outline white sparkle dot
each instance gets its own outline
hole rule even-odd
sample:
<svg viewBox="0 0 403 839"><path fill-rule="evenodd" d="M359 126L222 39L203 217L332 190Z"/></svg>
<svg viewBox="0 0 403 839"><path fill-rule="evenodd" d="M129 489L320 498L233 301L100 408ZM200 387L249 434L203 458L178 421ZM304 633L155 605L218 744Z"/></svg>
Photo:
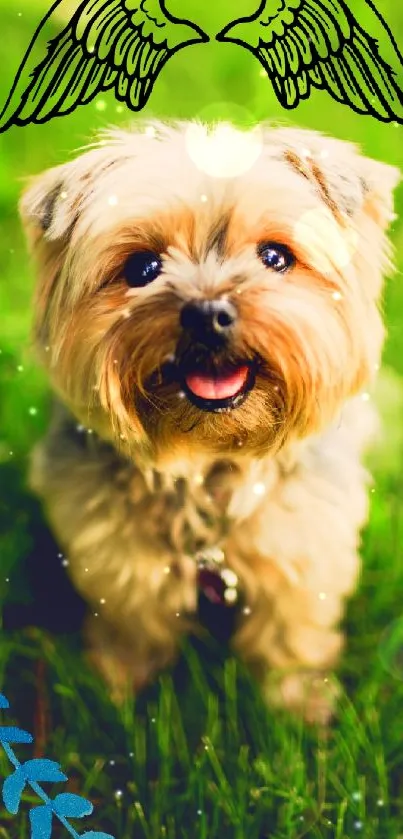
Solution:
<svg viewBox="0 0 403 839"><path fill-rule="evenodd" d="M86 574L89 570L88 568L85 568L85 569Z"/></svg>
<svg viewBox="0 0 403 839"><path fill-rule="evenodd" d="M197 814L198 816L202 815L202 810L197 810Z"/></svg>
<svg viewBox="0 0 403 839"><path fill-rule="evenodd" d="M63 558L63 554L62 553L58 553L57 555L59 559L62 559Z"/></svg>
<svg viewBox="0 0 403 839"><path fill-rule="evenodd" d="M303 148L301 151L301 155L304 157L308 158L312 156L312 154L311 150L307 148Z"/></svg>
<svg viewBox="0 0 403 839"><path fill-rule="evenodd" d="M366 392L362 394L362 400L365 401L369 401L370 399L370 394Z"/></svg>
<svg viewBox="0 0 403 839"><path fill-rule="evenodd" d="M88 52L90 53L94 53L95 49L94 45L90 45L88 48Z"/></svg>
<svg viewBox="0 0 403 839"><path fill-rule="evenodd" d="M377 804L378 807L382 807L384 806L384 802L383 799L378 799Z"/></svg>
<svg viewBox="0 0 403 839"><path fill-rule="evenodd" d="M118 203L118 197L115 195L110 195L108 199L108 204L111 206L116 206Z"/></svg>
<svg viewBox="0 0 403 839"><path fill-rule="evenodd" d="M203 194L201 196L201 200L203 203L207 202L208 198L207 199L207 195Z"/></svg>
<svg viewBox="0 0 403 839"><path fill-rule="evenodd" d="M93 430L89 428L88 430L87 428L87 432L90 436L91 435L93 434Z"/></svg>
<svg viewBox="0 0 403 839"><path fill-rule="evenodd" d="M374 367L375 371L379 371L380 367L380 365L379 364L375 364Z"/></svg>
<svg viewBox="0 0 403 839"><path fill-rule="evenodd" d="M109 762L110 765L113 766L115 765L115 760L111 759Z"/></svg>
<svg viewBox="0 0 403 839"><path fill-rule="evenodd" d="M164 569L164 573L167 574L169 574L171 570L172 569L168 566L167 565Z"/></svg>
<svg viewBox="0 0 403 839"><path fill-rule="evenodd" d="M261 482L258 482L254 485L253 490L254 494L260 496L264 495L266 488L265 484Z"/></svg>
<svg viewBox="0 0 403 839"><path fill-rule="evenodd" d="M201 474L197 474L194 479L194 483L197 485L202 485L204 481L204 476Z"/></svg>
<svg viewBox="0 0 403 839"><path fill-rule="evenodd" d="M9 456L13 456L14 452L13 454L13 451L9 451Z"/></svg>
<svg viewBox="0 0 403 839"><path fill-rule="evenodd" d="M206 750L208 750L208 745L205 745L204 748Z"/></svg>
<svg viewBox="0 0 403 839"><path fill-rule="evenodd" d="M125 110L124 109L122 105L118 105L116 108L116 112L120 114L121 113Z"/></svg>
<svg viewBox="0 0 403 839"><path fill-rule="evenodd" d="M251 613L251 608L249 607L244 607L243 612L244 615L250 615Z"/></svg>
<svg viewBox="0 0 403 839"><path fill-rule="evenodd" d="M151 137L155 137L156 135L156 129L152 126L147 126L145 130L145 132L146 136Z"/></svg>
<svg viewBox="0 0 403 839"><path fill-rule="evenodd" d="M236 291L237 294L241 294L242 293L242 289L241 288L237 288Z"/></svg>
<svg viewBox="0 0 403 839"><path fill-rule="evenodd" d="M68 567L69 565L69 561L68 559L64 559L62 560L62 564L64 567Z"/></svg>
<svg viewBox="0 0 403 839"><path fill-rule="evenodd" d="M49 352L50 350L50 346L46 346L45 348L45 352Z"/></svg>
<svg viewBox="0 0 403 839"><path fill-rule="evenodd" d="M179 391L178 394L178 398L182 400L183 399L184 399L186 395L183 391Z"/></svg>
<svg viewBox="0 0 403 839"><path fill-rule="evenodd" d="M324 600L325 600L327 596L325 592L320 592L318 596L319 596L319 599L323 601Z"/></svg>
<svg viewBox="0 0 403 839"><path fill-rule="evenodd" d="M9 578L5 578L5 580L8 584L9 582Z"/></svg>
<svg viewBox="0 0 403 839"><path fill-rule="evenodd" d="M95 617L98 617L99 615L96 611L94 614Z"/></svg>
<svg viewBox="0 0 403 839"><path fill-rule="evenodd" d="M116 799L120 799L123 795L123 791L121 790L116 790L114 794Z"/></svg>
<svg viewBox="0 0 403 839"><path fill-rule="evenodd" d="M338 291L334 291L332 294L332 298L337 301L340 301L342 298L342 294Z"/></svg>
<svg viewBox="0 0 403 839"><path fill-rule="evenodd" d="M177 612L176 615L176 617L179 617L180 616L180 612Z"/></svg>
<svg viewBox="0 0 403 839"><path fill-rule="evenodd" d="M105 598L101 598L100 600L100 604L104 605L106 602Z"/></svg>
<svg viewBox="0 0 403 839"><path fill-rule="evenodd" d="M113 363L116 365L118 364L118 359L114 359Z"/></svg>
<svg viewBox="0 0 403 839"><path fill-rule="evenodd" d="M361 801L362 796L360 791L354 791L351 796L353 801L357 802Z"/></svg>
<svg viewBox="0 0 403 839"><path fill-rule="evenodd" d="M23 372L24 368L22 365L18 365L17 367L17 371L19 372Z"/></svg>
<svg viewBox="0 0 403 839"><path fill-rule="evenodd" d="M261 68L259 72L260 77L265 78L267 77L267 74L264 68Z"/></svg>
<svg viewBox="0 0 403 839"><path fill-rule="evenodd" d="M156 719L155 718L151 718L151 723L155 723L156 721Z"/></svg>
<svg viewBox="0 0 403 839"><path fill-rule="evenodd" d="M224 594L224 598L227 603L232 604L236 602L238 598L238 593L236 589L234 588L229 588L225 590Z"/></svg>
<svg viewBox="0 0 403 839"><path fill-rule="evenodd" d="M30 407L28 413L32 416L34 416L38 414L37 408L33 407Z"/></svg>
<svg viewBox="0 0 403 839"><path fill-rule="evenodd" d="M134 757L134 752L130 752L129 754L129 758L130 756L131 758Z"/></svg>
<svg viewBox="0 0 403 839"><path fill-rule="evenodd" d="M102 112L106 110L107 104L104 100L100 100L96 103L95 107L97 111Z"/></svg>
<svg viewBox="0 0 403 839"><path fill-rule="evenodd" d="M361 830L363 826L363 822L359 820L358 820L354 822L354 828L357 830Z"/></svg>

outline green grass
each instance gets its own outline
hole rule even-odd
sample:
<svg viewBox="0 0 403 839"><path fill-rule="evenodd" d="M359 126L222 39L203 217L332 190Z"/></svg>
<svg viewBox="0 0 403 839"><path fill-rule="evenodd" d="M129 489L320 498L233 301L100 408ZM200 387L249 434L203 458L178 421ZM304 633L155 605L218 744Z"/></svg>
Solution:
<svg viewBox="0 0 403 839"><path fill-rule="evenodd" d="M387 371L380 383L379 400L387 425L387 441L373 456L376 481L371 500L371 520L363 536L364 569L360 589L350 603L346 620L349 642L338 673L342 692L337 720L326 736L295 722L285 714L267 711L247 671L228 653L211 642L187 642L177 669L163 675L149 691L119 713L111 706L102 684L82 664L80 641L77 637L54 637L39 630L2 634L0 649L0 685L12 703L9 718L32 729L37 660L46 662L45 687L54 726L44 752L61 762L70 779L70 787L95 801L95 816L76 824L78 831L105 828L121 839L245 839L296 839L300 837L394 839L403 834L403 538L403 451L402 446L403 288L399 271L386 287L385 312L389 333L384 359ZM12 129L0 138L0 351L0 600L29 598L23 562L30 549L32 524L41 523L37 506L24 489L27 454L46 426L49 398L45 378L36 365L29 344L33 280L15 207L24 177L67 158L99 126L123 121L111 96L105 96L106 110L100 114L93 105L45 126ZM165 69L144 112L149 115L187 117L202 114L214 104L217 113L236 113L236 106L246 107L251 118L294 123L358 141L368 154L402 166L402 129L357 116L319 92L291 115L281 111L252 57L238 47L212 43L175 56ZM1 62L0 100L4 100L30 36L47 6L46 0L22 0L16 5L0 0ZM255 2L187 3L172 0L169 7L176 14L186 13L212 35L233 17L254 11ZM12 818L0 807L0 839L28 839L28 798L21 814ZM403 8L391 0L378 1L399 42L403 43ZM400 272L403 264L403 215L394 224L393 235ZM364 0L356 0L354 10L364 25L372 23ZM10 770L0 755L0 778ZM30 747L20 747L21 758L33 756ZM398 212L403 210L403 190L398 191Z"/></svg>

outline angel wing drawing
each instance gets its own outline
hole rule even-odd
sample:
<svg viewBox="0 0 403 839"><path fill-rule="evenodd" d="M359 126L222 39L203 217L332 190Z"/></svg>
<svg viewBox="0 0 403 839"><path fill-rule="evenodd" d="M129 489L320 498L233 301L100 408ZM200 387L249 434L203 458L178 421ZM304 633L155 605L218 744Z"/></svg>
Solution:
<svg viewBox="0 0 403 839"><path fill-rule="evenodd" d="M312 88L325 89L335 100L350 107L359 114L369 114L383 122L403 122L403 93L396 80L396 74L380 55L377 41L368 35L357 21L344 0L263 0L255 14L230 23L216 36L216 40L236 43L249 50L256 56L266 71L280 104L287 109L292 109L310 96ZM366 1L381 23L403 70L403 60L391 31L373 4Z"/></svg>
<svg viewBox="0 0 403 839"><path fill-rule="evenodd" d="M174 17L166 9L164 0L83 0L61 33L47 44L47 56L29 73L30 58L45 25L61 2L56 2L38 27L18 73L6 104L0 117L0 134L13 125L25 125L29 123L43 123L54 117L68 114L78 106L87 104L101 92L113 90L117 99L125 104L133 111L140 111L148 100L156 80L165 64L177 51L192 44L209 41L209 37L195 24ZM22 89L21 97L16 93Z"/></svg>

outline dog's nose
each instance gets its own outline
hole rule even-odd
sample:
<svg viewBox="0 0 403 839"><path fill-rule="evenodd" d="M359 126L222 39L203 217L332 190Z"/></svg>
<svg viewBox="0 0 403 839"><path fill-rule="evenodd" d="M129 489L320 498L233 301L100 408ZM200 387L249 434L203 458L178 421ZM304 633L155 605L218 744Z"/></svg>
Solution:
<svg viewBox="0 0 403 839"><path fill-rule="evenodd" d="M230 302L223 299L210 301L192 301L188 303L182 308L180 316L180 323L183 329L191 333L201 339L210 335L226 337L237 318L237 311L234 305Z"/></svg>

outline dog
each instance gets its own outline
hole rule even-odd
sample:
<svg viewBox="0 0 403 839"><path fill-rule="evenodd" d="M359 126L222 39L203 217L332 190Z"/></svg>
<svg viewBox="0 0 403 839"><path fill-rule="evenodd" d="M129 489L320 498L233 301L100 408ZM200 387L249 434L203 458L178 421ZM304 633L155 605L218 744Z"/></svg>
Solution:
<svg viewBox="0 0 403 839"><path fill-rule="evenodd" d="M380 306L383 282L393 265L388 229L393 217L393 193L401 175L396 168L364 157L354 145L310 131L262 125L260 151L242 171L224 175L208 173L189 151L189 130L204 131L208 140L212 130L197 123L155 123L105 131L98 141L76 158L32 179L21 198L21 216L38 275L34 306L34 343L55 394L55 407L47 435L33 450L29 479L68 562L71 580L90 606L86 634L89 657L106 678L115 701L142 687L175 661L184 632L203 632L198 615L198 558L223 570L235 601L240 590L243 598L231 640L232 648L258 678L268 702L286 708L312 722L327 722L335 705L331 674L345 643L341 623L347 598L355 591L360 574L360 532L368 516L369 477L362 455L377 432L377 417L367 393L379 367L385 332Z"/></svg>

